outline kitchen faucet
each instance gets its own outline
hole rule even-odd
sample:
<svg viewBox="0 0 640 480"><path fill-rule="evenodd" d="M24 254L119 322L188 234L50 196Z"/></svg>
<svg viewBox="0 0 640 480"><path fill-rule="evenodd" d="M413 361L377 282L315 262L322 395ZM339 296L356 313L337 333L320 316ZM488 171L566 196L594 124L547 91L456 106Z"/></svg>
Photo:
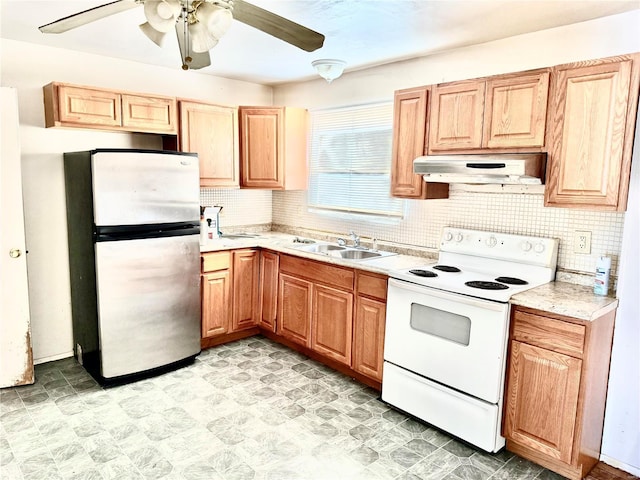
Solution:
<svg viewBox="0 0 640 480"><path fill-rule="evenodd" d="M352 229L349 234L351 237L353 241L353 246L356 248L360 248L360 238Z"/></svg>

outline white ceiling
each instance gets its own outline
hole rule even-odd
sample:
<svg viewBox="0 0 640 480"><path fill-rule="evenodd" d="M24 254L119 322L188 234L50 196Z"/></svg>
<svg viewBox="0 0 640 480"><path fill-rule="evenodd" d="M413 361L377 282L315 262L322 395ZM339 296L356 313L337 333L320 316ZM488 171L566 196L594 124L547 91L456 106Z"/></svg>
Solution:
<svg viewBox="0 0 640 480"><path fill-rule="evenodd" d="M606 16L640 8L640 0L317 0L249 0L254 4L324 34L326 39L323 47L315 52L308 53L237 21L211 52L212 65L198 72L266 84L271 84L315 78L311 62L320 58L337 58L347 61L347 71L425 55L431 53ZM37 27L64 17L108 2L108 0L42 1L0 0L0 37L75 50L179 69L181 64L177 43L173 35L162 50L143 35L137 26L145 21L142 7L129 10L61 34L42 34Z"/></svg>

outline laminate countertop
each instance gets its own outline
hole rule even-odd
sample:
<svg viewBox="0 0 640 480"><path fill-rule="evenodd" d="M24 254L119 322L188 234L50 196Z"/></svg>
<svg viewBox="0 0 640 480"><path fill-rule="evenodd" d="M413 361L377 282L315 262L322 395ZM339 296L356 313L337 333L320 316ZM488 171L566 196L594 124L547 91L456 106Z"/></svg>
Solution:
<svg viewBox="0 0 640 480"><path fill-rule="evenodd" d="M437 252L396 246L392 244L379 244L380 251L398 251L399 253L374 259L360 260L351 260L305 251L305 244L295 242L297 236L278 232L262 232L254 236L242 238L222 238L211 240L201 246L201 253L244 248L261 248L323 262L388 275L391 271L419 266L435 262L437 258ZM588 321L593 320L618 307L618 300L612 297L595 295L592 288L567 282L551 282L542 286L530 289L512 296L510 301L511 305L517 305ZM317 243L327 243L320 240L316 240Z"/></svg>

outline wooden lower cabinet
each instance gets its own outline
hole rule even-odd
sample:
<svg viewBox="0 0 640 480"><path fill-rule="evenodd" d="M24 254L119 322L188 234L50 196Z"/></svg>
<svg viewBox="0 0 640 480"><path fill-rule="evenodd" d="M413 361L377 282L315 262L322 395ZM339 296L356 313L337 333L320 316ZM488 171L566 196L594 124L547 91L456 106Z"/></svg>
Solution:
<svg viewBox="0 0 640 480"><path fill-rule="evenodd" d="M276 328L278 289L279 255L275 253L263 250L260 256L260 284L259 303L260 307L259 326L271 332L275 332Z"/></svg>
<svg viewBox="0 0 640 480"><path fill-rule="evenodd" d="M201 300L202 304L201 335L203 339L226 334L229 330L231 315L231 282L230 253L225 251L203 254L201 258L202 267L201 282Z"/></svg>
<svg viewBox="0 0 640 480"><path fill-rule="evenodd" d="M353 344L352 369L377 381L382 381L383 355L386 314L387 276L356 271L356 294L353 330Z"/></svg>
<svg viewBox="0 0 640 480"><path fill-rule="evenodd" d="M202 275L202 337L210 337L227 333L229 324L230 311L230 271L228 269L209 273Z"/></svg>
<svg viewBox="0 0 640 480"><path fill-rule="evenodd" d="M386 312L386 303L361 296L357 296L356 302L353 338L353 369L378 381L382 381L383 354Z"/></svg>
<svg viewBox="0 0 640 480"><path fill-rule="evenodd" d="M313 285L313 306L311 348L316 351L347 365L351 365L352 320L353 316L353 293L321 285Z"/></svg>
<svg viewBox="0 0 640 480"><path fill-rule="evenodd" d="M280 273L279 288L277 334L282 336L294 342L310 348L310 335L312 312L312 283L306 280L285 274Z"/></svg>
<svg viewBox="0 0 640 480"><path fill-rule="evenodd" d="M586 321L515 306L512 317L511 335L505 403L505 415L503 429L507 450L533 461L570 479L581 479L597 464L600 453L615 310L590 321Z"/></svg>
<svg viewBox="0 0 640 480"><path fill-rule="evenodd" d="M259 313L258 292L259 250L253 249L239 249L241 250L204 253L201 256L201 312L201 347L205 348L259 333L257 326Z"/></svg>
<svg viewBox="0 0 640 480"><path fill-rule="evenodd" d="M257 326L259 319L259 278L260 254L259 250L253 249L246 250L237 250L232 252L233 258L233 300L232 331L238 331Z"/></svg>

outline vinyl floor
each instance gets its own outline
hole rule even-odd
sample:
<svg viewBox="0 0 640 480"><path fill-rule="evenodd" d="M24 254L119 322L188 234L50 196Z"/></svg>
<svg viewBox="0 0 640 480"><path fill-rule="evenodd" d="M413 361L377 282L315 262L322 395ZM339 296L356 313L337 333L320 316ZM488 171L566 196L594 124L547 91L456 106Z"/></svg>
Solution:
<svg viewBox="0 0 640 480"><path fill-rule="evenodd" d="M73 358L37 365L35 385L0 390L0 478L5 479L49 479L314 480L407 480L430 479L455 480L550 480L563 478L506 451L492 455L483 453L431 427L403 415L379 401L379 393L286 347L259 336L203 351L192 365L149 379L117 387L101 388Z"/></svg>

